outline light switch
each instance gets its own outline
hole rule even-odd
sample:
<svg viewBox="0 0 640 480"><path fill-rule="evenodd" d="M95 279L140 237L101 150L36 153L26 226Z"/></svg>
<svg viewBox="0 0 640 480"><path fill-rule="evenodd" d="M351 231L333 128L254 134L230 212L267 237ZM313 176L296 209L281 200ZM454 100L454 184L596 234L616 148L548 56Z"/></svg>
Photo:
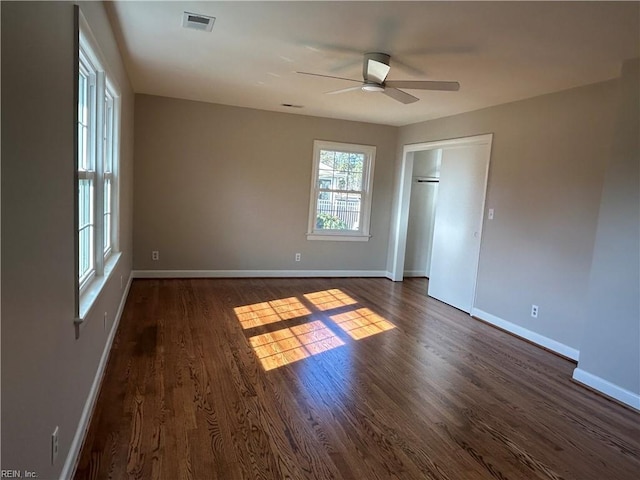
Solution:
<svg viewBox="0 0 640 480"><path fill-rule="evenodd" d="M494 216L494 209L490 208L488 211L488 218L489 220L493 220Z"/></svg>

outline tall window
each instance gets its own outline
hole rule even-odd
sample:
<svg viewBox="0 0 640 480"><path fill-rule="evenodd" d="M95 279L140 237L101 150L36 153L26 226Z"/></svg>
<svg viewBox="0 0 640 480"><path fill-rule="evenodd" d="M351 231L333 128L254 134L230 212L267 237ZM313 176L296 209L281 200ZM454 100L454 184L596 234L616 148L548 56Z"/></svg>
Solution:
<svg viewBox="0 0 640 480"><path fill-rule="evenodd" d="M80 285L84 286L95 273L94 243L95 231L94 213L95 207L94 197L95 183L95 156L92 148L94 143L92 136L95 132L95 89L96 81L95 68L87 58L83 51L81 51L79 65L78 102L78 162L79 226L79 277Z"/></svg>
<svg viewBox="0 0 640 480"><path fill-rule="evenodd" d="M313 170L308 233L307 238L311 240L345 240L368 241L369 231L373 174L376 148L372 146L349 144L321 141L314 141Z"/></svg>
<svg viewBox="0 0 640 480"><path fill-rule="evenodd" d="M113 205L113 182L114 178L113 171L114 143L114 95L107 87L104 98L105 106L104 135L103 133L104 178L103 229L104 227L103 243L103 255L108 256L111 252L113 241L112 237Z"/></svg>
<svg viewBox="0 0 640 480"><path fill-rule="evenodd" d="M117 128L119 121L118 96L117 91L105 72L96 53L85 35L81 34L79 58L78 81L78 176L78 274L79 286L81 293L97 277L104 275L105 266L115 249L117 213L115 208L117 191L115 178L118 163Z"/></svg>

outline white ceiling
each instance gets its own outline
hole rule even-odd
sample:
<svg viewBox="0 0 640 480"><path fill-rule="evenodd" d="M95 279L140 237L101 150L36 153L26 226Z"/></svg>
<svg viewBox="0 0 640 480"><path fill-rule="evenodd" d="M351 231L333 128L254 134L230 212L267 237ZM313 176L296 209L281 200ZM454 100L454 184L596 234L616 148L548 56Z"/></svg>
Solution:
<svg viewBox="0 0 640 480"><path fill-rule="evenodd" d="M629 2L381 2L142 2L116 1L108 7L135 92L268 110L362 121L399 126L522 99L617 77L622 60L640 56L640 2ZM355 85L349 82L295 74L299 71L362 79L362 53L376 51L390 54L392 68L387 80L455 80L461 83L460 92L407 91L421 100L407 106L382 94L357 91L329 96L323 93ZM185 29L180 25L184 11L217 17L212 33ZM302 105L300 109L282 107L283 103Z"/></svg>

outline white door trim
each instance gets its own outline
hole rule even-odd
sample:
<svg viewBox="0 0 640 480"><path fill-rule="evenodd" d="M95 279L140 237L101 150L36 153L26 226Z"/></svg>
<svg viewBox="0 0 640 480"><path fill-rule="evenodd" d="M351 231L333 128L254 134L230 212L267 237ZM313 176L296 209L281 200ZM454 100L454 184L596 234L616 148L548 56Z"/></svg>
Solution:
<svg viewBox="0 0 640 480"><path fill-rule="evenodd" d="M404 265L406 249L406 239L408 224L408 214L410 199L411 183L413 167L413 154L418 151L455 148L473 145L488 145L491 153L493 133L474 136L404 145L402 163L400 173L400 182L396 200L397 209L394 223L391 233L391 242L390 247L392 251L391 280L396 281L403 281ZM486 198L486 186L485 184L483 200L483 215L481 229L484 223L484 205Z"/></svg>

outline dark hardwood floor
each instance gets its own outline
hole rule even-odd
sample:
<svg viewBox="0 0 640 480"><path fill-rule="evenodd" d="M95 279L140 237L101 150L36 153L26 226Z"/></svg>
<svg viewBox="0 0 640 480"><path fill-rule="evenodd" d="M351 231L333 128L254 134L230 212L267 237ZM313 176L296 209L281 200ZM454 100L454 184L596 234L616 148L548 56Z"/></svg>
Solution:
<svg viewBox="0 0 640 480"><path fill-rule="evenodd" d="M399 284L383 279L195 279L191 280L134 280L113 346L99 398L75 476L79 479L322 479L527 479L628 480L640 478L640 415L571 382L574 364L478 321L425 295L427 280L411 279Z"/></svg>

